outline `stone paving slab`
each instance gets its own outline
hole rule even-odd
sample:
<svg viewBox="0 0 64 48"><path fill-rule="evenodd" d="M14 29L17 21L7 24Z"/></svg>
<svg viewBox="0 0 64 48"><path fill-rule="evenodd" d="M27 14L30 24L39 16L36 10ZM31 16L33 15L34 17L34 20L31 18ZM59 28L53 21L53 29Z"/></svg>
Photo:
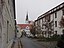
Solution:
<svg viewBox="0 0 64 48"><path fill-rule="evenodd" d="M22 45L20 39L15 39L13 44L11 48L22 48Z"/></svg>

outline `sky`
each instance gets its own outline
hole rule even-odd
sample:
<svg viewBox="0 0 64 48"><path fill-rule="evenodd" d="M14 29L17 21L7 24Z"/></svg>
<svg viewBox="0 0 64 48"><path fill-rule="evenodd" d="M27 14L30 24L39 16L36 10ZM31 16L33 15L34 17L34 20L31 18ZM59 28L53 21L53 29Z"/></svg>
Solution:
<svg viewBox="0 0 64 48"><path fill-rule="evenodd" d="M18 24L22 24L25 23L25 19L28 11L28 15L29 19L30 20L34 21L35 20L42 14L43 14L56 6L62 3L63 1L64 3L64 0L17 0L15 1L16 5L16 20Z"/></svg>

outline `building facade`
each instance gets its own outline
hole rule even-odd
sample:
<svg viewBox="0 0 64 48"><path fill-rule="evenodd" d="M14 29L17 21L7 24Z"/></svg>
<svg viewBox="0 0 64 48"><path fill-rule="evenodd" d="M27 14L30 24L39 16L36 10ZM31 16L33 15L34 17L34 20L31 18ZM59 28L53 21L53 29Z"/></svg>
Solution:
<svg viewBox="0 0 64 48"><path fill-rule="evenodd" d="M15 18L15 0L0 0L0 48L11 48L12 42L13 44L13 40L15 37L15 21L16 23Z"/></svg>
<svg viewBox="0 0 64 48"><path fill-rule="evenodd" d="M64 16L64 1L63 3L57 6L43 14L38 17L37 20L34 21L34 23L35 27L39 27L41 31L40 33L44 34L43 35L43 36L48 37L55 35L53 34L61 35L62 33L63 28L61 28L60 24L59 26L61 18ZM36 31L38 31L38 28L35 28Z"/></svg>
<svg viewBox="0 0 64 48"><path fill-rule="evenodd" d="M29 33L32 28L32 24L18 24L18 26L22 29L20 30L24 30L27 34L28 31Z"/></svg>

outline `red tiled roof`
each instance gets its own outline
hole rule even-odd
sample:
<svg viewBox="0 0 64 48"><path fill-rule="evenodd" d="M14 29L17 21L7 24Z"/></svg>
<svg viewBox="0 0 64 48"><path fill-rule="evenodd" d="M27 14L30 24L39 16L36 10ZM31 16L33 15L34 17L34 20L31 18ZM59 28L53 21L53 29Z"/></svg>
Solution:
<svg viewBox="0 0 64 48"><path fill-rule="evenodd" d="M30 28L30 30L32 25L30 24L17 24L22 28L20 29L25 29L28 25Z"/></svg>

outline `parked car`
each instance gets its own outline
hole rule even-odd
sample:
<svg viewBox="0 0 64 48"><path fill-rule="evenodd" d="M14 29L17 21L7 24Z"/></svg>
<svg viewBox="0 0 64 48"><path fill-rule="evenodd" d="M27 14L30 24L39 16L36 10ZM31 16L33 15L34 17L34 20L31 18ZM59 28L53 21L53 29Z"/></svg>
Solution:
<svg viewBox="0 0 64 48"><path fill-rule="evenodd" d="M34 36L31 34L30 34L25 35L29 38L33 38Z"/></svg>

